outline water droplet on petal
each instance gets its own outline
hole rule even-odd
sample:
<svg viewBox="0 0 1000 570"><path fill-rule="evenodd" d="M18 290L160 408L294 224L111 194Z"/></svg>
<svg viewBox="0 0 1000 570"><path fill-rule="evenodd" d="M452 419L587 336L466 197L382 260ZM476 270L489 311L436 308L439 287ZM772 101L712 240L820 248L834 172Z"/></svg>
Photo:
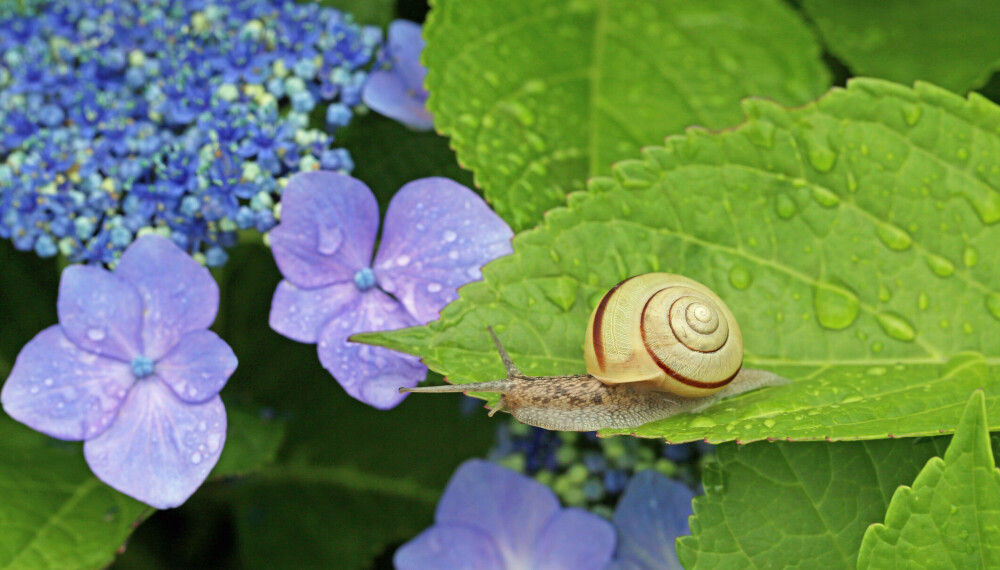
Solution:
<svg viewBox="0 0 1000 570"><path fill-rule="evenodd" d="M455 241L457 238L457 233L450 230L446 230L443 235L443 240L448 243Z"/></svg>
<svg viewBox="0 0 1000 570"><path fill-rule="evenodd" d="M54 380L51 378L46 378L43 382L44 385L47 386L51 386L54 384Z"/></svg>
<svg viewBox="0 0 1000 570"><path fill-rule="evenodd" d="M427 285L427 291L431 293L436 293L441 291L442 287L439 283L431 283Z"/></svg>
<svg viewBox="0 0 1000 570"><path fill-rule="evenodd" d="M194 464L199 464L202 460L202 454L198 452L194 452L190 457L191 462Z"/></svg>
<svg viewBox="0 0 1000 570"><path fill-rule="evenodd" d="M410 257L404 254L397 257L395 261L397 265L403 267L407 266L410 262Z"/></svg>
<svg viewBox="0 0 1000 570"><path fill-rule="evenodd" d="M33 386L29 389L29 393L31 394L35 394L39 393L40 390L38 386Z"/></svg>
<svg viewBox="0 0 1000 570"><path fill-rule="evenodd" d="M332 255L338 250L343 240L343 235L339 228L331 228L320 226L319 231L317 249L322 255Z"/></svg>
<svg viewBox="0 0 1000 570"><path fill-rule="evenodd" d="M198 390L194 387L193 386L188 388L187 392L190 398L191 397L196 397L198 394Z"/></svg>
<svg viewBox="0 0 1000 570"><path fill-rule="evenodd" d="M98 342L102 341L106 336L106 331L102 328L94 327L87 330L86 333L87 336L91 341Z"/></svg>
<svg viewBox="0 0 1000 570"><path fill-rule="evenodd" d="M459 251L451 250L448 255L449 259L454 260L458 260L459 256Z"/></svg>

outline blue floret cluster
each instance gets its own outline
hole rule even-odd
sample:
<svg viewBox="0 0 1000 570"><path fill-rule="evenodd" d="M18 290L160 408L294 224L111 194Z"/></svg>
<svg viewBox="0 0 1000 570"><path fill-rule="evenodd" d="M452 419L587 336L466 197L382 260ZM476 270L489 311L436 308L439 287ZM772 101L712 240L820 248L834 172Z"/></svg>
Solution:
<svg viewBox="0 0 1000 570"><path fill-rule="evenodd" d="M70 261L114 265L136 236L155 231L210 266L222 265L239 229L270 230L276 223L275 213L286 178L296 172L320 169L348 172L354 167L347 150L333 147L333 131L348 124L360 102L368 66L383 40L379 29L357 26L348 15L310 3L300 4L275 0L60 0L28 3L24 14L0 6L0 55L0 237L46 258L62 252ZM310 128L310 115L322 118L324 104L327 130Z"/></svg>

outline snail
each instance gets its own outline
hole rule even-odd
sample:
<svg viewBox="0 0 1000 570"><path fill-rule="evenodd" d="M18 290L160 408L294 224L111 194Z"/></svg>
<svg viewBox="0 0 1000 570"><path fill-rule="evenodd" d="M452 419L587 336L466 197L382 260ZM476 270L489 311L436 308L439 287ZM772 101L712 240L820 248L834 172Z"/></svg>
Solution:
<svg viewBox="0 0 1000 570"><path fill-rule="evenodd" d="M729 307L709 288L687 277L665 273L650 273L625 279L609 291L594 309L587 327L584 346L587 374L534 377L523 375L511 360L492 328L488 328L506 369L507 379L493 381L428 387L400 388L400 392L435 393L462 392L498 392L501 396L488 415L504 409L522 423L553 430L588 431L605 428L629 428L684 412L697 412L724 398L763 387L785 384L789 381L769 371L742 369L743 347L741 332Z"/></svg>

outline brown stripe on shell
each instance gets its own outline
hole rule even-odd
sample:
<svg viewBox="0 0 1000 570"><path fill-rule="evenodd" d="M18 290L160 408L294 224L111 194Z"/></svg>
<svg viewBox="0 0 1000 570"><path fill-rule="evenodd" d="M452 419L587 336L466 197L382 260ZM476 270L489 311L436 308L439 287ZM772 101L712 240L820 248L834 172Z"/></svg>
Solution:
<svg viewBox="0 0 1000 570"><path fill-rule="evenodd" d="M602 373L605 369L604 352L603 341L601 333L602 327L601 327L606 307L610 299L617 289L625 283L635 277L634 276L626 279L620 282L610 289L602 299L595 311L592 331L593 349L595 358Z"/></svg>
<svg viewBox="0 0 1000 570"><path fill-rule="evenodd" d="M672 369L665 363L661 361L652 349L647 339L646 330L642 324L645 320L645 311L653 297L651 295L643 307L640 319L640 330L643 344L651 358L661 370L679 382L688 386L701 389L710 389L722 387L732 381L742 368L742 363L732 375L720 381L714 382L704 382L689 378Z"/></svg>

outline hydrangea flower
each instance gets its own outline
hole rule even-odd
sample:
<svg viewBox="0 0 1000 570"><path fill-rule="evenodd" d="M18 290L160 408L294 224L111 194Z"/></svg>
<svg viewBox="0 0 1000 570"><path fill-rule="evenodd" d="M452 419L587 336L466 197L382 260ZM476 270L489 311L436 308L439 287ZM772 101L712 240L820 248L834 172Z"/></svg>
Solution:
<svg viewBox="0 0 1000 570"><path fill-rule="evenodd" d="M330 8L284 0L56 0L26 4L24 15L0 6L0 238L11 240L16 248L47 256L62 252L71 261L113 265L134 237L152 228L209 265L221 264L239 229L270 230L284 182L292 173L321 167L348 170L354 165L344 149L333 149L334 129L345 126L361 103L360 89L367 78L366 69L382 39L379 29L355 25L350 17ZM308 128L310 113L321 103L335 106L328 132Z"/></svg>
<svg viewBox="0 0 1000 570"><path fill-rule="evenodd" d="M553 491L530 478L482 460L470 460L462 464L452 476L436 509L435 524L398 549L394 557L395 568L402 570L474 568L484 570L519 568L594 570L603 569L610 561L615 548L615 535L612 527L605 519L583 510L574 508L561 509Z"/></svg>
<svg viewBox="0 0 1000 570"><path fill-rule="evenodd" d="M207 327L214 321L219 301L219 289L208 271L170 241L154 234L138 238L124 253L114 273L97 267L73 265L62 272L57 307L60 323L43 330L23 347L0 394L3 409L13 418L40 432L65 440L84 440L85 459L98 478L120 491L159 509L179 506L201 485L220 456L226 436L227 418L219 392L238 364L230 347Z"/></svg>
<svg viewBox="0 0 1000 570"><path fill-rule="evenodd" d="M379 56L380 66L372 71L362 93L363 102L374 110L381 114L394 119L416 130L430 130L433 126L433 117L426 108L428 94L423 84L428 70L420 63L420 56L424 46L420 25L406 20L396 20L389 25L388 42Z"/></svg>
<svg viewBox="0 0 1000 570"><path fill-rule="evenodd" d="M480 267L494 258L511 253L512 230L473 191L446 178L426 178L405 184L388 205L378 253L373 257L380 216L376 199L364 182L335 172L318 171L298 174L290 179L284 191L280 223L269 233L274 258L284 278L275 291L270 314L270 326L282 335L300 342L317 343L320 362L353 397L380 409L391 409L405 397L397 388L415 386L425 377L426 369L415 357L380 348L347 341L355 333L396 329L421 324L437 318L439 310L457 297L457 287L481 277Z"/></svg>
<svg viewBox="0 0 1000 570"><path fill-rule="evenodd" d="M613 520L618 533L618 549L613 563L609 566L609 570L669 570L682 568L676 555L675 544L676 538L690 533L688 519L692 513L691 504L694 494L688 487L653 470L647 470L639 473L632 478L617 506Z"/></svg>

